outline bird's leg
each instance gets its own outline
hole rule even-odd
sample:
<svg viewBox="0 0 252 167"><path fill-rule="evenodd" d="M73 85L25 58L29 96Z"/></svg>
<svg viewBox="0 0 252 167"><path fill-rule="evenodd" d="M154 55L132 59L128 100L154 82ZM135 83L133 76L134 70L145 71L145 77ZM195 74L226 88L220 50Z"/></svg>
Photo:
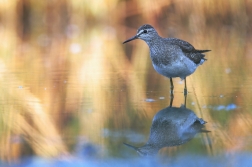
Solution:
<svg viewBox="0 0 252 167"><path fill-rule="evenodd" d="M170 102L170 107L172 107L172 105L174 97L173 90L174 88L172 78L170 78L170 99L171 97Z"/></svg>
<svg viewBox="0 0 252 167"><path fill-rule="evenodd" d="M187 91L186 78L184 80L185 85L184 90L184 95L186 96L187 95Z"/></svg>
<svg viewBox="0 0 252 167"><path fill-rule="evenodd" d="M184 96L184 105L186 108L186 103L187 95L186 93Z"/></svg>
<svg viewBox="0 0 252 167"><path fill-rule="evenodd" d="M173 94L173 90L174 88L172 78L170 78L170 92L172 96Z"/></svg>
<svg viewBox="0 0 252 167"><path fill-rule="evenodd" d="M170 107L172 107L174 96L175 95L171 94L170 101Z"/></svg>

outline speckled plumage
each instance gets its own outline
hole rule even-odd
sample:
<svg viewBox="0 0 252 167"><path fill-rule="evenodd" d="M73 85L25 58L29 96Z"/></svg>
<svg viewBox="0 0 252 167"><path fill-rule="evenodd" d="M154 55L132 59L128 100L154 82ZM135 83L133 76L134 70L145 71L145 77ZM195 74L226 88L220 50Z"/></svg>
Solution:
<svg viewBox="0 0 252 167"><path fill-rule="evenodd" d="M164 38L160 37L156 31L151 25L146 24L137 29L137 34L133 37L125 41L124 43L128 42L135 39L141 39L145 41L148 45L150 50L150 55L154 69L160 74L170 78L172 87L173 90L172 78L177 77L184 79L195 71L199 65L203 64L206 59L203 53L211 50L198 50L194 48L191 44L185 41L179 39L173 38Z"/></svg>

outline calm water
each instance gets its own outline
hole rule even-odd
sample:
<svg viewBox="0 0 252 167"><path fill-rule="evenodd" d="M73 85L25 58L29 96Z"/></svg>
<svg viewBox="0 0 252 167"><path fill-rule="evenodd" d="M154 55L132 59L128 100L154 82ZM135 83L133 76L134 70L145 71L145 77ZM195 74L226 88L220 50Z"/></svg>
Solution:
<svg viewBox="0 0 252 167"><path fill-rule="evenodd" d="M58 32L57 26L54 35L44 33L39 29L35 29L29 40L23 42L16 34L16 27L9 29L0 27L0 33L3 32L3 41L0 46L0 166L148 166L221 166L252 166L252 80L251 76L252 68L252 37L246 21L237 22L245 25L242 30L234 26L207 26L205 22L201 24L200 18L195 14L188 19L188 28L182 24L178 28L162 24L158 29L161 36L174 36L188 41L198 49L209 49L213 51L206 53L207 61L197 69L195 73L187 78L188 95L185 99L183 92L184 84L179 78L174 79L174 98L171 106L170 83L168 79L156 73L152 67L147 46L143 41L138 40L122 46L123 41L134 35L137 29L133 28L122 31L121 26L113 26L109 24L79 25L83 18L77 14L73 14L73 22L66 26L66 32ZM89 19L92 20L97 10L96 7ZM100 14L97 20L106 20ZM73 9L79 9L78 2Z"/></svg>
<svg viewBox="0 0 252 167"><path fill-rule="evenodd" d="M172 107L170 105L169 80L159 75L150 67L149 71L140 70L128 72L124 70L111 73L99 69L84 77L82 81L74 80L77 75L84 75L79 70L69 75L70 71L49 71L50 79L55 85L46 87L43 79L29 80L26 85L19 82L13 82L14 75L18 78L27 74L17 71L6 73L1 73L7 80L2 86L19 94L10 101L3 99L1 101L3 112L15 110L6 107L6 103L16 109L26 110L25 106L33 108L38 112L22 111L24 117L18 119L17 125L21 126L22 118L31 120L31 126L39 126L37 121L45 117L42 129L52 131L47 129L47 125L55 128L58 133L52 132L60 136L46 136L47 132L34 136L37 132L33 129L35 134L28 136L20 134L10 135L11 148L20 147L23 155L12 163L25 166L35 166L39 165L56 166L60 165L65 166L109 166L113 165L120 166L139 165L151 166L155 165L160 166L172 165L177 166L248 166L252 164L251 158L252 138L252 116L250 99L252 91L252 81L248 71L241 75L238 70L243 70L244 66L240 65L240 69L232 67L224 68L218 73L214 73L215 60L211 60L217 53L213 51L206 55L209 60L187 79L188 85L188 93L185 106L185 98L183 94L183 83L178 79L174 79L175 92ZM32 155L34 152L29 145L34 144L39 140L46 140L41 147L52 147L63 144L68 153L63 152L57 159L47 159ZM54 113L42 114L38 108L42 107L51 109L55 106L46 106L45 103L30 94L23 98L22 94L39 90L31 90L35 83L37 89L43 90L46 96L47 91L54 92L57 98L50 101L57 107L62 104L60 113ZM5 96L9 97L13 92L3 91ZM123 143L134 145L135 149L128 147ZM19 117L13 113L9 114L4 116ZM148 55L142 55L143 59L149 58ZM142 81L138 79L144 76L146 79ZM27 128L23 124L24 132ZM5 129L1 129L2 133L5 133ZM203 126L204 120L208 123ZM37 71L33 75L39 75ZM56 126L50 125L56 122Z"/></svg>

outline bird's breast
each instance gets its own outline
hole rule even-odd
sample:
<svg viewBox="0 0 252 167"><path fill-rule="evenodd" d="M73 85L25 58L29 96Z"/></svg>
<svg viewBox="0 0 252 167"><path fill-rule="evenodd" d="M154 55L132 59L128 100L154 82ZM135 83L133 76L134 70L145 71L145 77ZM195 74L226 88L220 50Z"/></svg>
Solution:
<svg viewBox="0 0 252 167"><path fill-rule="evenodd" d="M182 79L191 74L196 70L197 66L196 64L186 57L177 57L167 58L168 59L155 57L153 58L152 59L152 63L155 70L160 74L165 76L169 78L179 77Z"/></svg>

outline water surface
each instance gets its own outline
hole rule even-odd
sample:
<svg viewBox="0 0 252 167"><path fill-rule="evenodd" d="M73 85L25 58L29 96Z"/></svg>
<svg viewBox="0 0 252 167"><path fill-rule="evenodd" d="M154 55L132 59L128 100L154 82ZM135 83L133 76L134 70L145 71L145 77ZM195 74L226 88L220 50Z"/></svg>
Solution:
<svg viewBox="0 0 252 167"><path fill-rule="evenodd" d="M212 5L203 3L195 5L191 8L181 2L167 4L157 3L154 11L141 4L154 5L149 3L142 2L136 10L130 8L139 2L121 1L112 6L108 5L102 8L94 2L88 8L84 8L81 2L61 2L67 4L64 8L55 8L55 13L48 8L48 12L32 10L31 24L24 24L23 36L19 34L15 23L16 14L2 15L6 28L0 22L0 32L3 41L0 46L0 161L2 166L108 166L251 166L252 142L252 82L251 75L252 67L251 34L249 18L249 5L232 2L232 10L228 7L220 12L218 7L211 9ZM188 94L186 100L183 93L184 83L178 78L174 79L174 97L171 107L170 102L170 83L168 79L156 73L151 64L148 47L144 42L139 40L123 45L122 42L135 34L138 26L147 22L153 24L161 36L181 38L189 42L198 49L211 49L206 55L207 61L197 69L195 73L187 78ZM25 4L35 9L40 8L35 4ZM56 14L60 12L69 14L61 17ZM30 30L26 32L25 28L30 25ZM63 12L60 9L70 9ZM93 10L92 5L98 7ZM115 8L119 10L114 14ZM223 1L221 7L225 6Z"/></svg>

